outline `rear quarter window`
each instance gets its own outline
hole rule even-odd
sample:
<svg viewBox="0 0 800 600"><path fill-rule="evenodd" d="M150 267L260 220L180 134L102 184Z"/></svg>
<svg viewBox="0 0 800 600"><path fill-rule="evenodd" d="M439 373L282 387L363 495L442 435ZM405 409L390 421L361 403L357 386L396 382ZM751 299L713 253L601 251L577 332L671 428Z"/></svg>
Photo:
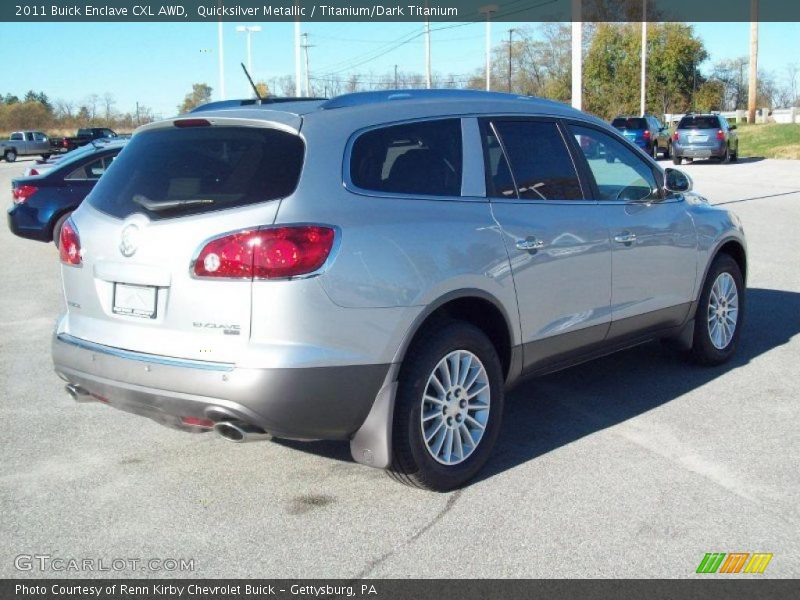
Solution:
<svg viewBox="0 0 800 600"><path fill-rule="evenodd" d="M462 155L461 125L459 118L438 120L397 125L371 130L361 134L353 144L350 159L350 179L355 186L365 190L401 194L439 196L459 196L461 191Z"/></svg>
<svg viewBox="0 0 800 600"><path fill-rule="evenodd" d="M201 213L274 200L290 195L296 188L302 168L305 148L299 136L286 132L262 127L202 127L181 129L170 127L136 134L115 161L114 168L101 178L89 200L92 206L115 217L124 218L136 212L146 213L153 220Z"/></svg>

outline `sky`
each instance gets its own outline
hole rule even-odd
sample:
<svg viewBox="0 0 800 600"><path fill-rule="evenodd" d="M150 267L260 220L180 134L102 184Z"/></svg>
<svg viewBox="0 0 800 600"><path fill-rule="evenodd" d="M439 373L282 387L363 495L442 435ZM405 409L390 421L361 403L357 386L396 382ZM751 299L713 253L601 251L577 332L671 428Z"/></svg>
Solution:
<svg viewBox="0 0 800 600"><path fill-rule="evenodd" d="M0 40L41 40L5 58L0 73L0 94L12 93L21 96L28 90L44 91L51 99L62 98L78 102L90 94L112 93L121 112L133 111L137 101L151 108L159 116L171 116L193 83L206 82L214 88L213 98L218 99L219 89L217 35L217 23L1 23ZM391 42L404 39L422 31L422 23L302 23L303 31L309 35L310 74L337 72L345 78L348 66L367 60L354 70L376 76L391 72L396 64L401 71L424 73L424 45L422 35L393 50ZM434 73L468 75L484 65L485 23L471 23L432 33L432 68ZM270 82L273 78L294 73L293 23L261 23L262 31L252 36L254 79ZM800 23L761 23L759 33L759 68L770 71L781 81L787 63L800 61ZM749 23L696 23L695 29L712 57L700 69L708 70L713 61L749 55ZM227 98L251 96L238 62L246 62L246 35L235 32L236 23L224 23L225 81ZM502 43L508 28L536 24L493 23L493 43Z"/></svg>

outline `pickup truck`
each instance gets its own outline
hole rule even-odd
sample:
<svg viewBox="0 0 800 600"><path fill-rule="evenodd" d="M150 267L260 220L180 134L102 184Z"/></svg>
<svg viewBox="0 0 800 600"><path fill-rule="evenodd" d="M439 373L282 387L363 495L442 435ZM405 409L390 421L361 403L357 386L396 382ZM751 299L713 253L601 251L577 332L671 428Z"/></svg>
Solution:
<svg viewBox="0 0 800 600"><path fill-rule="evenodd" d="M47 135L40 131L31 130L25 131L12 132L8 140L0 141L0 155L8 162L14 162L18 156L35 155L40 155L46 160L50 155L60 151L55 140L50 140Z"/></svg>
<svg viewBox="0 0 800 600"><path fill-rule="evenodd" d="M114 138L118 137L116 132L109 128L101 127L95 127L91 128L79 128L75 137L64 137L60 145L64 150L69 151L89 143L94 140L104 138Z"/></svg>

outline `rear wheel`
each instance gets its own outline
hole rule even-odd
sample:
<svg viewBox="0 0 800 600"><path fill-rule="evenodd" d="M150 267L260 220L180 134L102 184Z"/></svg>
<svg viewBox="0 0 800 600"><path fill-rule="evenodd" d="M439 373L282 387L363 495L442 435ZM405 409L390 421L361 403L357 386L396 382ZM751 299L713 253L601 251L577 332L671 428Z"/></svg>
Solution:
<svg viewBox="0 0 800 600"><path fill-rule="evenodd" d="M745 291L741 271L735 260L727 254L720 254L711 265L701 293L695 319L695 328L691 353L694 360L700 364L709 365L716 365L726 362L734 354L739 340L745 305Z"/></svg>
<svg viewBox="0 0 800 600"><path fill-rule="evenodd" d="M482 468L488 459L499 433L503 406L503 378L501 364L493 344L481 330L467 322L450 321L438 324L425 334L410 348L401 370L394 415L392 442L393 460L389 472L392 477L404 483L435 491L448 491L464 485Z"/></svg>
<svg viewBox="0 0 800 600"><path fill-rule="evenodd" d="M734 162L738 160L738 145L735 151L731 153L730 160L732 162Z"/></svg>
<svg viewBox="0 0 800 600"><path fill-rule="evenodd" d="M7 150L4 155L5 160L10 163L16 161L17 155L16 151L12 150Z"/></svg>
<svg viewBox="0 0 800 600"><path fill-rule="evenodd" d="M654 142L652 150L652 156L654 160L658 160L659 156L659 147L657 142Z"/></svg>
<svg viewBox="0 0 800 600"><path fill-rule="evenodd" d="M677 156L678 155L674 155L672 156L673 164L676 165L681 165L682 161L681 157Z"/></svg>
<svg viewBox="0 0 800 600"><path fill-rule="evenodd" d="M725 164L729 163L731 160L731 154L730 147L726 144L725 152L721 158L721 162Z"/></svg>
<svg viewBox="0 0 800 600"><path fill-rule="evenodd" d="M41 155L41 156L43 160L47 160L49 159L51 155L48 153L44 154Z"/></svg>

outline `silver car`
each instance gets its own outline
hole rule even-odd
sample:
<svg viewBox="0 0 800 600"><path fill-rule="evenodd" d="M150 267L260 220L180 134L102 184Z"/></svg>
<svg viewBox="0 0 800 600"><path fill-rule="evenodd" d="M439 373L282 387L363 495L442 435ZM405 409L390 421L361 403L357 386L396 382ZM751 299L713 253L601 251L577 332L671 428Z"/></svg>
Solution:
<svg viewBox="0 0 800 600"><path fill-rule="evenodd" d="M726 118L716 114L686 114L679 122L673 135L671 143L671 154L675 165L680 165L683 159L690 163L695 159L717 159L724 163L738 160L739 148L739 142L735 124L729 124Z"/></svg>
<svg viewBox="0 0 800 600"><path fill-rule="evenodd" d="M745 304L746 249L740 220L691 192L691 180L676 169L662 169L602 121L553 101L467 90L352 93L332 99L214 107L141 127L62 231L60 249L66 309L52 337L55 368L75 400L102 402L193 433L214 430L226 439L242 442L269 438L349 440L354 460L389 471L396 479L434 491L463 486L487 461L500 431L505 389L524 376L553 371L650 340L671 340L701 364L720 364L737 348Z"/></svg>

